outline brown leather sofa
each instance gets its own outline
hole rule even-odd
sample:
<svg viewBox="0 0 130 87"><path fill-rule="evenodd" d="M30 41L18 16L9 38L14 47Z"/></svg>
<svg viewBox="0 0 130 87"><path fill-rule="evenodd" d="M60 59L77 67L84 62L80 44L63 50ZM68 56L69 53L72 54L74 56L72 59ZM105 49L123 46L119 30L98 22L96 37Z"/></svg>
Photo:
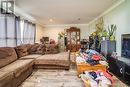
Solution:
<svg viewBox="0 0 130 87"><path fill-rule="evenodd" d="M15 48L9 47L0 47L0 87L17 87L30 75L31 75L32 72L34 68L38 69L39 68L52 68L65 69L69 69L70 63L69 52L60 53L56 54L49 54L45 55L37 54L29 54L29 51L28 51L30 47L30 45L22 45Z"/></svg>

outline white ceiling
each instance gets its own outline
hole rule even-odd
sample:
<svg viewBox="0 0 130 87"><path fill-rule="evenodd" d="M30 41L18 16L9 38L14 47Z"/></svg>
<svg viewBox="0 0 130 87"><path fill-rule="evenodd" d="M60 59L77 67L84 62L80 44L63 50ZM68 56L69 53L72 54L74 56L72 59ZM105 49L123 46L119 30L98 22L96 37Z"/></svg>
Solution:
<svg viewBox="0 0 130 87"><path fill-rule="evenodd" d="M19 8L33 17L39 22L42 24L52 25L57 24L85 24L89 22L98 16L113 5L115 3L120 0L16 0L16 6L20 7ZM53 19L52 23L51 21L50 23L49 19ZM80 20L77 19L81 18L80 19Z"/></svg>

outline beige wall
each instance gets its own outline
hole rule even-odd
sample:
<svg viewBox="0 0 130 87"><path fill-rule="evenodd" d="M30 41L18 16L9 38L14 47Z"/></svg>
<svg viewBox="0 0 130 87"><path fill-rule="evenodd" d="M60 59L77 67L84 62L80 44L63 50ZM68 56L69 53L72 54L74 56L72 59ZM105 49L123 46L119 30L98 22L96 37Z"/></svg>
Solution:
<svg viewBox="0 0 130 87"><path fill-rule="evenodd" d="M49 37L50 39L54 39L57 43L58 39L58 34L59 32L63 32L65 28L66 29L67 29L71 27L75 27L80 28L81 32L81 39L86 38L88 39L88 36L95 30L89 29L88 28L87 24L74 24L72 25L52 25L44 26L43 31L43 35Z"/></svg>
<svg viewBox="0 0 130 87"><path fill-rule="evenodd" d="M36 38L35 42L39 43L41 38L42 38L43 34L43 27L40 25L36 24Z"/></svg>
<svg viewBox="0 0 130 87"><path fill-rule="evenodd" d="M87 24L80 24L66 25L47 25L45 26L44 24L44 27L40 25L37 24L36 27L36 38L35 42L39 43L41 38L44 36L51 38L49 39L54 39L57 43L58 39L58 33L63 32L64 32L64 29L67 29L71 27L75 27L80 28L81 34L81 39L88 39L89 35L96 30L92 29L90 29Z"/></svg>

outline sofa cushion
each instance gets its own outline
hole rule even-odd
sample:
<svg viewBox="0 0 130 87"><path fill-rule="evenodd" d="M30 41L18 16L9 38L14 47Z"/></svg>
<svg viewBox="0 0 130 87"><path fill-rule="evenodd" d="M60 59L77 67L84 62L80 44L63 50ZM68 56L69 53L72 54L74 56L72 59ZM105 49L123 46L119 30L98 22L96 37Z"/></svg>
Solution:
<svg viewBox="0 0 130 87"><path fill-rule="evenodd" d="M27 51L31 50L29 49L34 45L30 44L26 44L27 50Z"/></svg>
<svg viewBox="0 0 130 87"><path fill-rule="evenodd" d="M0 49L0 55L1 53L0 58L4 58L10 56L11 54L11 53L7 51L9 50L2 49Z"/></svg>
<svg viewBox="0 0 130 87"><path fill-rule="evenodd" d="M0 71L13 72L15 76L16 77L17 77L23 72L28 69L28 68L34 64L34 59L29 59L27 60L18 60L0 69Z"/></svg>
<svg viewBox="0 0 130 87"><path fill-rule="evenodd" d="M59 53L59 51L58 44L46 44L46 53L44 54L55 54Z"/></svg>
<svg viewBox="0 0 130 87"><path fill-rule="evenodd" d="M51 54L43 55L40 57L39 57L35 60L35 64L38 65L52 65L65 66L69 66L70 61L69 60L69 52L60 52L62 53L55 54Z"/></svg>
<svg viewBox="0 0 130 87"><path fill-rule="evenodd" d="M35 59L43 55L37 54L31 54L20 58L21 59Z"/></svg>
<svg viewBox="0 0 130 87"><path fill-rule="evenodd" d="M18 56L18 58L28 55L27 49L25 45L22 45L15 47L16 52Z"/></svg>
<svg viewBox="0 0 130 87"><path fill-rule="evenodd" d="M43 54L41 55L45 54L46 48L47 47L43 44L38 44L36 43L33 45L32 46L29 50L29 54Z"/></svg>
<svg viewBox="0 0 130 87"><path fill-rule="evenodd" d="M16 60L17 60L17 55L14 48L10 47L0 47L0 68L5 66L9 64L10 63L11 63Z"/></svg>
<svg viewBox="0 0 130 87"><path fill-rule="evenodd" d="M31 54L34 54L37 50L37 49L39 46L40 45L36 43L33 45L32 46L29 50L30 55Z"/></svg>
<svg viewBox="0 0 130 87"><path fill-rule="evenodd" d="M4 72L0 71L0 87L4 87L5 85L11 81L12 81L12 80L14 77L13 72Z"/></svg>
<svg viewBox="0 0 130 87"><path fill-rule="evenodd" d="M25 56L29 54L28 51L31 47L31 45L29 44L26 44L22 45L15 47L16 52L18 56L18 58Z"/></svg>

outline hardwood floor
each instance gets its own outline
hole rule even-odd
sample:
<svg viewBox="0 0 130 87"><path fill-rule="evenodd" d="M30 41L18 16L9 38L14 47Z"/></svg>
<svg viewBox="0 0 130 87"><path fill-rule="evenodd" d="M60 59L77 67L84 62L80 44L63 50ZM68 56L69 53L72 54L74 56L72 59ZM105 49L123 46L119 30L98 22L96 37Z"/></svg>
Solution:
<svg viewBox="0 0 130 87"><path fill-rule="evenodd" d="M77 77L77 74L75 69L72 69L68 71L64 70L51 70L37 69L39 70L34 70L33 74L24 82L23 83L20 87L83 87L83 84L80 78Z"/></svg>
<svg viewBox="0 0 130 87"><path fill-rule="evenodd" d="M77 77L77 74L75 66L71 66L71 69L69 71L63 70L54 70L42 69L34 70L34 71L31 76L24 81L23 84L20 84L22 85L18 87L84 87L84 85L80 78ZM114 82L113 87L129 87L127 86L114 76L115 84Z"/></svg>
<svg viewBox="0 0 130 87"><path fill-rule="evenodd" d="M69 71L65 70L56 70L40 69L34 70L34 71L31 76L24 81L19 87L84 87L84 85L80 78L77 77L76 65L75 67L74 62L74 60L72 56L71 55L71 60L72 64ZM119 79L114 76L113 77L115 82L112 87L130 87L126 85L119 80Z"/></svg>

